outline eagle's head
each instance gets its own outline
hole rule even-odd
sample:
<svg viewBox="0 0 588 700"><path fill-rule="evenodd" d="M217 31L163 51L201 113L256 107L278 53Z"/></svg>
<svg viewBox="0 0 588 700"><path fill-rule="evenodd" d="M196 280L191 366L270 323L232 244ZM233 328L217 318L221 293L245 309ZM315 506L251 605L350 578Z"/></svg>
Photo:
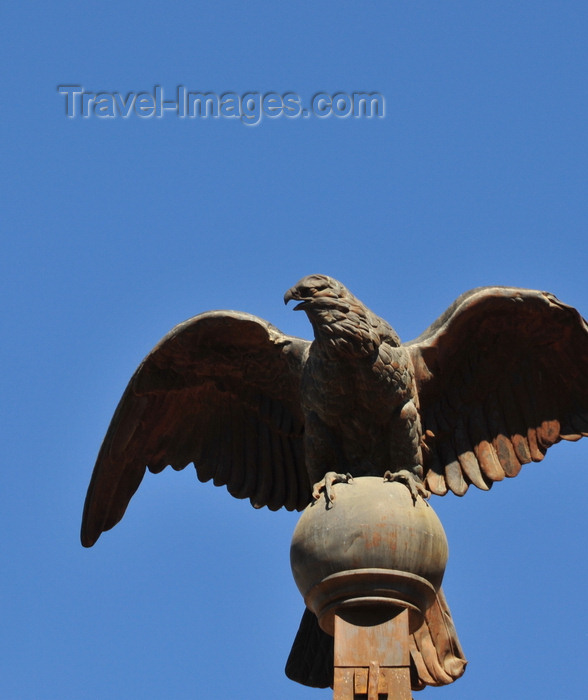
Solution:
<svg viewBox="0 0 588 700"><path fill-rule="evenodd" d="M338 281L325 275L316 274L304 277L284 294L284 303L294 300L301 301L294 310L304 310L310 314L320 309L331 309L341 307L342 310L349 310L348 298L353 298L349 291Z"/></svg>
<svg viewBox="0 0 588 700"><path fill-rule="evenodd" d="M389 325L374 314L341 283L326 275L315 274L304 277L284 294L284 303L294 300L301 302L295 306L295 310L305 310L312 325L316 340L343 353L366 356L372 355L383 341L396 345L400 344L399 338Z"/></svg>

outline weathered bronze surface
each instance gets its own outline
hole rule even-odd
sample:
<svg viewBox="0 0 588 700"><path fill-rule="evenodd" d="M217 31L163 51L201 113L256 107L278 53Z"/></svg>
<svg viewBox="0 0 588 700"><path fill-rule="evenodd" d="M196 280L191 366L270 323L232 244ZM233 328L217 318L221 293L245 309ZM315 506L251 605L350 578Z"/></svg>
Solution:
<svg viewBox="0 0 588 700"><path fill-rule="evenodd" d="M386 697L392 700L411 700L410 661L408 642L408 611L401 608L384 612L376 608L375 615L370 615L373 609L364 607L355 609L350 608L335 616L335 638L333 700L353 700L358 697L367 697L367 700L381 700Z"/></svg>
<svg viewBox="0 0 588 700"><path fill-rule="evenodd" d="M292 571L308 610L318 621L325 645L333 646L334 700L366 694L375 700L410 697L410 686L421 687L425 677L439 685L464 673L465 661L448 611L439 619L438 612L443 600L440 589L448 554L447 541L441 523L431 507L420 497L414 502L407 488L399 482L387 483L377 477L359 477L352 482L332 485L336 508L320 498L306 508L294 532L291 548ZM302 634L299 653L308 654L308 638ZM297 649L296 644L289 666L296 668ZM411 682L411 667L415 680Z"/></svg>
<svg viewBox="0 0 588 700"><path fill-rule="evenodd" d="M351 484L335 484L333 488L336 498L336 507L328 507L323 498L315 501L305 509L294 532L291 547L291 562L294 578L307 606L316 616L322 629L333 636L333 615L344 607L378 603L382 607L399 606L410 609L412 631L421 627L424 614L434 600L441 584L448 555L447 541L441 524L432 508L421 498L414 503L407 488L401 483L386 483L379 477L360 477Z"/></svg>
<svg viewBox="0 0 588 700"><path fill-rule="evenodd" d="M495 481L516 476L524 463L542 460L548 447L563 439L576 440L588 434L588 326L578 312L545 292L503 287L478 288L463 295L417 339L404 345L387 322L373 314L339 282L318 274L303 279L284 295L306 312L314 330L314 342L288 336L257 317L237 312L204 312L173 329L140 364L121 399L99 453L85 503L81 542L88 547L121 519L147 468L157 473L169 465L180 470L193 461L199 480L226 486L232 496L250 499L253 506L302 510L314 499L332 509L343 486L352 493L358 477L379 477L382 490L396 481L404 483L415 510L430 493L464 495L470 484L487 491ZM464 662L441 589L424 615L422 647L435 647L431 653L411 653L411 682L414 687L451 682L462 673ZM286 669L289 676L300 682L321 687L333 684L333 638L319 627L316 615L306 610ZM435 630L443 626L450 630L444 639L437 638Z"/></svg>

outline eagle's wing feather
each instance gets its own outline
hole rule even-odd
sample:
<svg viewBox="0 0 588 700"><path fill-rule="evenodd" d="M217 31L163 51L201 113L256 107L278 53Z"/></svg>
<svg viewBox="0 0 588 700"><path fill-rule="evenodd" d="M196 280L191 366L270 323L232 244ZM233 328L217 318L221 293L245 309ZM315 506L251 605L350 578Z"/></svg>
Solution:
<svg viewBox="0 0 588 700"><path fill-rule="evenodd" d="M471 484L486 490L496 481L518 475L522 464L541 460L549 447L562 439L575 440L588 434L588 325L576 310L547 293L513 288L487 287L473 290L463 295L424 333L406 346L413 360L425 437L424 455L426 482L434 493L442 495L449 490L462 496Z"/></svg>
<svg viewBox="0 0 588 700"><path fill-rule="evenodd" d="M175 327L149 354L134 373L119 403L99 453L86 499L82 527L82 543L90 547L103 531L112 528L122 517L147 468L156 474L169 465L178 470L194 462L199 480L226 486L233 497L249 498L255 507L302 509L310 500L310 487L304 459L303 436L304 422L300 398L300 377L310 342L285 335L263 320L248 314L236 312L209 312L195 317Z"/></svg>

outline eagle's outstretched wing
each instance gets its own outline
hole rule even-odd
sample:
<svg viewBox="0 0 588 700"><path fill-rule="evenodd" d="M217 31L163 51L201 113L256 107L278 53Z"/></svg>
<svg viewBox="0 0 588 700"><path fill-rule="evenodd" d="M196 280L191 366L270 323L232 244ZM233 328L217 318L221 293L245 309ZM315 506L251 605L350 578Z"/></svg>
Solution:
<svg viewBox="0 0 588 700"><path fill-rule="evenodd" d="M310 342L287 336L265 321L246 313L219 311L201 314L175 327L148 355L133 375L119 403L99 453L85 502L82 527L82 544L90 547L105 530L112 528L122 517L147 468L156 474L169 465L178 470L194 462L200 481L214 480L215 485L225 485L233 497L249 498L255 507L301 509L310 501L310 487L304 459L303 435L304 421L300 400L300 377Z"/></svg>
<svg viewBox="0 0 588 700"><path fill-rule="evenodd" d="M515 288L487 287L473 290L463 295L420 337L406 345L414 363L425 438L424 458L426 483L432 492L443 496L448 489L462 496L471 484L487 491L494 481L518 475L522 464L542 459L548 447L562 439L575 440L588 434L588 325L576 310L547 293Z"/></svg>

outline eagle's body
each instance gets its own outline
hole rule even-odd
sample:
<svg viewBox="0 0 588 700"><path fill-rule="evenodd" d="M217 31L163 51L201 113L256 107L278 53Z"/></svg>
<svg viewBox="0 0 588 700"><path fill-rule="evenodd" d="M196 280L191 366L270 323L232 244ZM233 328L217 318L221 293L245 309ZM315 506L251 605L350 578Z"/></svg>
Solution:
<svg viewBox="0 0 588 700"><path fill-rule="evenodd" d="M422 477L422 461L420 445L420 423L415 405L417 398L411 359L406 349L396 344L387 323L372 314L371 334L354 338L354 344L341 342L344 330L335 322L320 318L314 322L315 339L310 347L301 382L302 403L305 419L305 446L306 464L311 483L320 482L327 472L336 470L356 476L382 476L388 471L408 470Z"/></svg>
<svg viewBox="0 0 588 700"><path fill-rule="evenodd" d="M504 287L478 288L463 295L417 339L404 345L388 323L374 314L339 282L325 275L310 275L286 292L285 301L297 300L313 326L314 342L285 335L264 320L240 312L208 312L175 327L145 358L127 385L102 445L87 494L82 525L82 544L90 546L122 517L147 468L156 474L168 465L180 470L193 461L199 479L225 485L233 496L250 499L253 506L302 510L313 498L332 500L331 483L366 475L404 481L415 499L431 493L464 495L471 484L486 491L497 481L517 475L524 463L542 460L548 448L562 439L575 440L588 433L588 325L577 311L544 292ZM462 674L465 661L441 590L421 626L411 637L412 687L449 683ZM308 685L327 686L332 680L332 639L319 629L315 616L306 610L287 667L288 676Z"/></svg>

